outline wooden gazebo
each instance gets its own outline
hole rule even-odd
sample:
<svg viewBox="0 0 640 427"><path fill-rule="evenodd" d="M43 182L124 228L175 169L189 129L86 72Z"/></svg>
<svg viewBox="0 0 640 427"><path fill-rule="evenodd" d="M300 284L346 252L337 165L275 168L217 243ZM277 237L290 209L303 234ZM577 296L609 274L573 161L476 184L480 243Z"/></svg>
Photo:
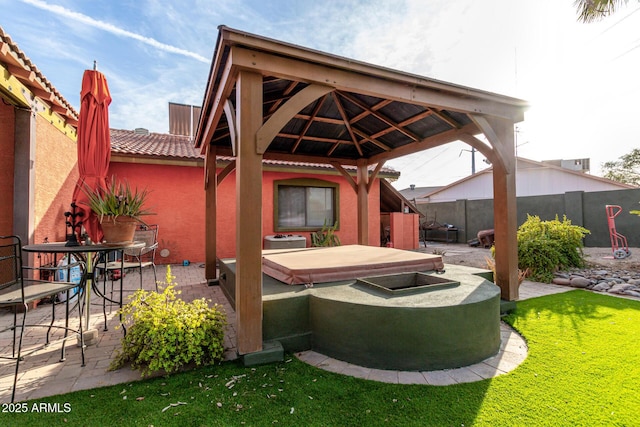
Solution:
<svg viewBox="0 0 640 427"><path fill-rule="evenodd" d="M237 348L240 355L262 351L262 274L261 270L262 226L262 190L262 158L332 164L345 177L357 194L358 243L362 245L379 245L368 237L368 192L379 171L387 160L457 141L463 141L481 152L493 165L496 283L501 289L502 300L518 300L516 193L514 124L522 121L528 103L521 100L397 71L289 44L221 26L202 107L195 143L206 155L205 177L206 199L206 273L208 280L216 277L216 185L235 168L237 181L236 286ZM216 155L234 156L236 161L217 174L215 169ZM344 164L357 166L357 173L354 178L343 168ZM477 137L483 133L488 144Z"/></svg>

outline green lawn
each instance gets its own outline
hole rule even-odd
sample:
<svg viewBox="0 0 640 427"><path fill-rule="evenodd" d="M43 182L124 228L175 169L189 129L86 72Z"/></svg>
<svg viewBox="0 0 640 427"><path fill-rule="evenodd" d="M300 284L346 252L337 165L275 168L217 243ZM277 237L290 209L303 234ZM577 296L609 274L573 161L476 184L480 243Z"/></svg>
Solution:
<svg viewBox="0 0 640 427"><path fill-rule="evenodd" d="M72 393L28 403L30 411L40 402L67 404L71 412L57 413L0 414L0 425L131 426L257 426L276 425L299 426L373 426L382 425L405 426L561 426L638 425L640 410L640 302L577 290L519 302L517 311L506 319L527 338L530 349L529 355L523 364L511 373L490 380L444 387L386 384L357 379L323 371L304 364L291 356L283 363L247 369L237 363L226 363L172 376L105 388Z"/></svg>

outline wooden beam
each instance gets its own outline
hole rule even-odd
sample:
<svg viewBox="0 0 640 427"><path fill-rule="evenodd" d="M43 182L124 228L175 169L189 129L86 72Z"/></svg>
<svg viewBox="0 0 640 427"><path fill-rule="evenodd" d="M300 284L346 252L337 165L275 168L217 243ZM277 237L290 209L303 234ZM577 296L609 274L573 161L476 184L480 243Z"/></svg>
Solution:
<svg viewBox="0 0 640 427"><path fill-rule="evenodd" d="M369 245L369 230L368 221L369 217L368 194L368 166L365 159L358 160L357 169L357 204L358 244L363 245Z"/></svg>
<svg viewBox="0 0 640 427"><path fill-rule="evenodd" d="M332 92L332 96L340 114L342 118L353 143L355 145L359 155L363 156L362 150L355 136L347 115L341 102L339 98L336 93L337 92Z"/></svg>
<svg viewBox="0 0 640 427"><path fill-rule="evenodd" d="M230 161L225 167L217 176L217 181L218 185L232 172L236 169L236 161L235 159L231 161Z"/></svg>
<svg viewBox="0 0 640 427"><path fill-rule="evenodd" d="M206 109L207 105L203 103L203 111L206 115L207 120L202 128L202 132L197 134L196 144L200 144L201 150L205 151L204 145L210 142L223 113L224 105L228 99L235 85L238 72L237 68L232 67L232 62L228 61L225 65L220 83L214 96L210 110ZM203 124L199 122L199 130Z"/></svg>
<svg viewBox="0 0 640 427"><path fill-rule="evenodd" d="M337 143L351 145L354 143L350 140L332 138L313 136L305 136L302 138L310 141L323 142L332 144ZM297 134L278 133L276 136L283 138L292 139L297 140L300 136Z"/></svg>
<svg viewBox="0 0 640 427"><path fill-rule="evenodd" d="M32 83L36 80L36 75L34 71L29 69L25 69L25 68L9 64L6 65L10 73L17 77L20 80L24 82Z"/></svg>
<svg viewBox="0 0 640 427"><path fill-rule="evenodd" d="M492 145L496 155L495 161L500 164L505 171L515 170L515 153L514 138L513 136L507 140L497 134L494 126L490 123L489 118L478 115L471 115L472 120L476 123L479 128Z"/></svg>
<svg viewBox="0 0 640 427"><path fill-rule="evenodd" d="M314 116L314 121L323 123L327 123L331 124L340 125L344 124L344 121L340 119L329 118L327 117L316 116L315 118ZM308 120L312 117L310 115L300 114L301 113L294 115L294 118L302 120Z"/></svg>
<svg viewBox="0 0 640 427"><path fill-rule="evenodd" d="M374 139L367 135L363 132L355 128L354 127L353 131L365 141L369 142L384 150L385 151L390 151L393 149L387 145L375 139Z"/></svg>
<svg viewBox="0 0 640 427"><path fill-rule="evenodd" d="M227 119L229 133L229 137L231 141L232 152L235 158L237 150L237 139L236 124L235 111L230 99L227 99L223 107L225 115Z"/></svg>
<svg viewBox="0 0 640 427"><path fill-rule="evenodd" d="M216 265L217 257L217 193L216 170L216 147L207 144L205 175L205 182L207 183L205 191L205 258L205 279L212 280L217 277L217 269Z"/></svg>
<svg viewBox="0 0 640 427"><path fill-rule="evenodd" d="M475 118L482 128L483 132L493 147L496 154L496 162L493 166L495 253L495 282L500 287L502 300L515 301L519 297L517 242L516 174L514 125L512 121L490 117L479 118Z"/></svg>
<svg viewBox="0 0 640 427"><path fill-rule="evenodd" d="M331 165L344 177L347 182L352 188L357 195L358 190L358 186L351 175L350 175L348 171L347 171L337 162L331 162Z"/></svg>
<svg viewBox="0 0 640 427"><path fill-rule="evenodd" d="M401 127L398 124L381 113L374 110L366 105L355 98L343 92L338 92L339 95L363 109L376 118L384 123L392 129L387 132L382 133L378 132L378 133L370 136L374 139L381 135L385 134L393 130L399 131L411 139L415 141L419 140L420 138L412 132Z"/></svg>
<svg viewBox="0 0 640 427"><path fill-rule="evenodd" d="M374 170L369 177L369 181L367 187L367 192L369 193L374 182L385 163L384 161L380 161L376 166Z"/></svg>
<svg viewBox="0 0 640 427"><path fill-rule="evenodd" d="M303 139L310 126L311 126L324 102L327 98L326 94L320 98L316 104L313 110L311 115L305 124L305 125L297 139L291 151L293 153L295 153L299 145Z"/></svg>
<svg viewBox="0 0 640 427"><path fill-rule="evenodd" d="M7 96L15 104L20 107L31 108L31 99L29 99L27 95L31 95L31 93L27 87L14 76L11 73L11 72L0 63L0 88L3 92L3 96Z"/></svg>
<svg viewBox="0 0 640 427"><path fill-rule="evenodd" d="M416 122L433 114L433 110L431 109L426 109L426 110L420 113L408 118L403 121L398 123L399 126L404 127L411 124Z"/></svg>
<svg viewBox="0 0 640 427"><path fill-rule="evenodd" d="M262 124L263 88L261 74L240 70L236 85L236 114L238 138L238 155L236 161L237 170L236 177L236 198L237 202L236 219L236 309L237 331L237 350L240 355L262 351L262 194L262 156L256 149L257 134Z"/></svg>
<svg viewBox="0 0 640 427"><path fill-rule="evenodd" d="M283 92L283 97L280 99L276 100L270 108L265 117L265 118L268 117L276 111L284 101L286 101L291 93L299 83L299 82L296 81L292 81Z"/></svg>
<svg viewBox="0 0 640 427"><path fill-rule="evenodd" d="M223 98L220 98L228 84L228 71L230 71L231 64L230 60L223 64L223 59L227 60L226 55L223 37L219 37L216 45L215 54L211 64L209 78L205 91L204 98L202 104L202 115L205 119L199 120L195 135L195 141L196 147L200 147L203 155L206 151L206 144L211 141L212 134L216 127L223 111L217 111L220 99L226 100L229 94ZM219 85L216 90L216 72L222 67L224 67L225 74L220 80ZM220 96L216 101L216 96Z"/></svg>
<svg viewBox="0 0 640 427"><path fill-rule="evenodd" d="M474 136L469 134L462 134L458 137L461 141L466 143L477 150L482 154L493 164L497 163L499 161L495 152L492 147L488 145Z"/></svg>
<svg viewBox="0 0 640 427"><path fill-rule="evenodd" d="M306 87L291 98L274 113L260 128L256 136L256 150L258 154L264 154L268 147L275 137L280 131L293 117L296 114L312 102L333 90L330 86L313 84Z"/></svg>
<svg viewBox="0 0 640 427"><path fill-rule="evenodd" d="M374 75L376 69L372 68L370 73L363 74L344 69L338 69L315 63L304 62L297 59L285 57L234 46L233 60L235 65L267 75L293 80L305 81L312 83L325 84L329 83L337 90L351 92L436 108L461 112L485 114L510 119L516 122L523 120L526 105L509 105L506 98L467 88L466 94L462 93L462 89L453 85L437 85L421 77L409 78L405 75L388 73L388 78L381 78Z"/></svg>
<svg viewBox="0 0 640 427"><path fill-rule="evenodd" d="M461 124L441 111L436 109L431 109L434 115L452 127L458 129L463 126Z"/></svg>
<svg viewBox="0 0 640 427"><path fill-rule="evenodd" d="M461 135L472 133L478 133L476 125L472 123L460 129L452 129L414 143L410 143L398 148L393 149L392 151L379 154L369 158L369 163L373 164L383 160L388 160L432 148L448 143L459 140Z"/></svg>

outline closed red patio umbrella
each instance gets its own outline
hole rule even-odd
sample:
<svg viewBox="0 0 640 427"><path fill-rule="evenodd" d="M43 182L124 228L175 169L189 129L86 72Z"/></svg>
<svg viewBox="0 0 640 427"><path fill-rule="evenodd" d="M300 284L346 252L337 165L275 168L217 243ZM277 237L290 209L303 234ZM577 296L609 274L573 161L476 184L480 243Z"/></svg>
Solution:
<svg viewBox="0 0 640 427"><path fill-rule="evenodd" d="M83 224L92 242L102 242L103 235L99 220L87 204L89 200L85 192L106 187L111 148L108 107L112 101L105 76L96 70L84 70L81 93L81 103L78 126L77 150L79 177L73 196L73 201L84 214L82 218Z"/></svg>

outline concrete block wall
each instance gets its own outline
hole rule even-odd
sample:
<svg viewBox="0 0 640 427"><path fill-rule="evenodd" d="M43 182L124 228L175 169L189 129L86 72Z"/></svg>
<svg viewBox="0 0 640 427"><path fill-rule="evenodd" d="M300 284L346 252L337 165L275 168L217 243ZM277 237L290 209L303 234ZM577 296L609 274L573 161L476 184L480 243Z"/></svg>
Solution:
<svg viewBox="0 0 640 427"><path fill-rule="evenodd" d="M561 221L564 214L573 224L583 226L591 232L585 239L585 247L610 247L611 243L605 205L618 205L623 211L614 219L617 232L625 236L630 247L640 247L640 216L630 214L629 210L640 209L640 189L627 189L622 190L595 192L571 192L555 195L521 197L517 198L517 209L518 227L527 220L527 215L537 215L543 220L551 220L558 216ZM458 227L458 242L463 243L475 238L479 230L494 228L493 217L493 199L482 200L462 200L447 202L418 204L418 208L425 216L424 222L436 221L442 224L447 223Z"/></svg>

